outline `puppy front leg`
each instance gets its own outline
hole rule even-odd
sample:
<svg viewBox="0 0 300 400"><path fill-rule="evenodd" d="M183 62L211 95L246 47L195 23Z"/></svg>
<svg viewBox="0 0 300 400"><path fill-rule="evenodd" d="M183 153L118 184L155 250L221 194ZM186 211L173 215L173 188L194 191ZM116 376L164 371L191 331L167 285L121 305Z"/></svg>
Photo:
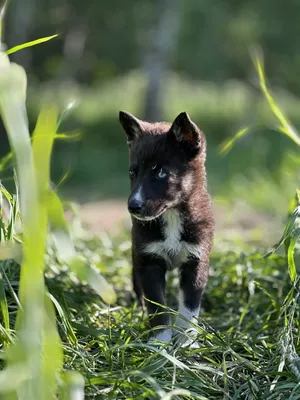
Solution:
<svg viewBox="0 0 300 400"><path fill-rule="evenodd" d="M201 298L207 282L208 276L208 260L204 259L201 260L197 259L192 259L181 266L180 275L180 286L178 315L176 319L176 326L185 329L192 328L192 325L188 322L195 322L200 310Z"/></svg>
<svg viewBox="0 0 300 400"><path fill-rule="evenodd" d="M137 298L139 304L144 310L143 291L141 284L141 281L138 268L133 267L132 272L132 279L133 289Z"/></svg>
<svg viewBox="0 0 300 400"><path fill-rule="evenodd" d="M169 317L166 311L162 306L166 305L165 293L166 279L165 281L166 268L153 262L149 263L149 258L147 263L143 263L139 268L139 275L140 277L146 304L149 316L149 321L151 328L154 328L161 325L165 326L169 324ZM172 336L172 332L170 328L164 328L166 329L155 330L154 334L154 338L163 342L169 342ZM153 304L152 302L158 303L162 305Z"/></svg>

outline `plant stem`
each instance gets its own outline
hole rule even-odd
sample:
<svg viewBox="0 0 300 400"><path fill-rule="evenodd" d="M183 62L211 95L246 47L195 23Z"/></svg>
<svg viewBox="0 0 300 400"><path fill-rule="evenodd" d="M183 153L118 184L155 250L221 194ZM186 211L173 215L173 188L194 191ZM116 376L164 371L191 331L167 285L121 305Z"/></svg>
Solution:
<svg viewBox="0 0 300 400"><path fill-rule="evenodd" d="M9 1L10 0L4 0L0 1L0 51L2 47L2 40L3 26L3 22L5 14Z"/></svg>

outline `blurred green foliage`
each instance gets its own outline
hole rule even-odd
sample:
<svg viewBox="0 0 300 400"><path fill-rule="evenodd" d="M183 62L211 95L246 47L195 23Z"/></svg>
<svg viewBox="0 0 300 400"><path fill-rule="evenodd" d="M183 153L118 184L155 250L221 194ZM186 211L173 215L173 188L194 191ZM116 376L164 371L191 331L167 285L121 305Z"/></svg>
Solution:
<svg viewBox="0 0 300 400"><path fill-rule="evenodd" d="M278 187L279 193L286 192L285 203L292 196L294 188L289 182L298 179L295 171L300 168L297 154L287 138L275 133L275 121L260 91L257 75L250 56L252 49L260 46L264 54L268 80L277 100L295 126L300 127L299 104L300 82L299 78L300 46L296 39L299 29L298 18L300 6L296 1L225 1L178 0L170 3L176 8L177 18L168 22L177 24L173 39L173 50L168 57L162 84L162 115L165 120L173 120L179 112L186 110L208 137L208 174L212 193L219 195L237 193L236 182L244 181L245 197L256 190L252 185L258 175L267 177L266 181ZM78 105L62 129L80 128L84 139L73 144L62 142L56 143L52 168L55 184L68 172L62 188L75 190L95 199L126 196L128 190L127 173L127 150L124 137L117 120L119 109L124 109L142 118L145 114L145 106L148 77L145 65L151 50L155 30L161 15L161 5L169 0L89 1L88 5L77 0L49 1L26 0L26 6L19 0L13 0L8 10L4 39L8 47L58 32L60 37L38 48L29 48L11 57L25 67L29 77L30 89L28 101L30 121L35 121L41 103L53 99L63 108L70 102L76 101ZM253 133L241 139L229 157L218 154L222 142L248 125ZM8 149L4 133L0 137L0 154L4 155Z"/></svg>
<svg viewBox="0 0 300 400"><path fill-rule="evenodd" d="M282 85L294 93L299 94L300 45L296 39L299 35L300 31L298 20L300 4L296 1L267 0L263 2L256 0L252 1L244 0L212 1L181 0L178 4L180 16L180 26L176 48L171 63L172 70L182 73L185 77L200 80L207 80L221 83L229 79L239 79L250 82L253 78L253 71L249 57L249 46L261 45L266 55L268 76L271 82ZM44 81L54 78L64 63L64 48L66 36L72 31L85 36L85 44L77 66L69 65L70 70L74 68L79 83L90 84L100 83L124 74L140 66L144 53L149 43L149 30L158 17L160 0L149 0L137 1L133 0L89 1L88 5L78 0L51 1L41 0L27 0L27 11L21 0L16 0L11 2L7 17L6 43L11 47L16 44L14 39L19 28L15 22L15 13L17 9L31 25L25 30L30 39L46 36L52 33L61 33L60 39L40 49L31 49L30 74Z"/></svg>

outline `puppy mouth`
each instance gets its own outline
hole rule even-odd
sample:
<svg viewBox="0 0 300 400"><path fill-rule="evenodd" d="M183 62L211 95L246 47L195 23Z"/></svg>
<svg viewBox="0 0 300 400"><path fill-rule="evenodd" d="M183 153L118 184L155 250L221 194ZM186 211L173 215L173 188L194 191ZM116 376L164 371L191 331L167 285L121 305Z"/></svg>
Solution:
<svg viewBox="0 0 300 400"><path fill-rule="evenodd" d="M136 219L140 221L145 221L143 222L152 221L156 219L162 215L167 209L169 207L165 206L164 206L157 214L150 216L145 215L145 216L139 214L131 213L132 216Z"/></svg>

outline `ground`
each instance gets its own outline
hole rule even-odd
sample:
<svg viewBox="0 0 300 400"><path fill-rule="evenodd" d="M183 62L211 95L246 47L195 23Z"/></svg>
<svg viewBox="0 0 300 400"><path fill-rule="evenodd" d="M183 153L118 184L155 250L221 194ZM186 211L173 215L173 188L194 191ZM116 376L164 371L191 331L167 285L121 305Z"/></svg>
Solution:
<svg viewBox="0 0 300 400"><path fill-rule="evenodd" d="M225 242L234 241L239 238L250 244L257 245L261 245L262 241L267 246L272 246L280 237L282 230L284 221L279 221L277 218L265 215L250 209L244 204L238 203L233 206L229 206L225 204L219 204L214 202L214 211L216 222L216 243L222 242L223 247ZM122 228L130 226L130 220L126 206L126 201L118 200L82 203L80 207L81 220L91 233L100 234L105 231L112 235L117 234Z"/></svg>
<svg viewBox="0 0 300 400"><path fill-rule="evenodd" d="M68 296L67 300L61 298L60 303L69 302L70 324L76 332L80 353L68 350L74 345L66 343L66 367L80 371L86 379L86 398L97 399L195 399L296 400L300 398L299 385L300 374L299 355L299 292L293 288L290 280L284 251L267 259L263 257L268 249L280 238L284 221L252 210L242 203L231 205L215 202L216 233L214 249L211 256L211 272L207 288L202 301L202 309L196 329L198 333L198 349L177 348L173 344L164 350L146 345L150 333L146 318L139 309L135 308L127 295L131 292L130 273L130 243L127 236L110 241L102 238L103 229L112 235L130 224L125 201L81 203L81 218L90 231L100 236L100 240L87 241L79 247L99 255L101 260L100 270L117 291L118 299L116 306L110 309L89 293L72 295L73 287L63 282L64 291ZM176 277L170 276L168 295L171 307L176 305ZM53 293L60 300L60 290Z"/></svg>

